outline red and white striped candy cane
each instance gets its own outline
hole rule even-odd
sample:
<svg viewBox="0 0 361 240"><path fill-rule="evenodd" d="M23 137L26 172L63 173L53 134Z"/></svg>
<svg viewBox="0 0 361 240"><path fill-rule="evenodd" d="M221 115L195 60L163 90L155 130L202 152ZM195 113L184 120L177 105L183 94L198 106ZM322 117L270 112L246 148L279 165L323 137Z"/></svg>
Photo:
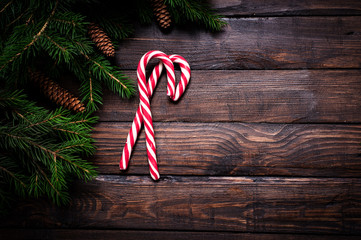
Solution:
<svg viewBox="0 0 361 240"><path fill-rule="evenodd" d="M134 146L143 123L143 116L141 110L141 103L139 103L139 105L129 133L127 137L127 140L125 146L124 146L122 155L119 166L121 170L123 170L127 169L130 157ZM151 96L163 69L163 64L164 63L160 62L159 63L154 69L148 81L147 90L149 99Z"/></svg>
<svg viewBox="0 0 361 240"><path fill-rule="evenodd" d="M170 55L169 57L172 62L174 63L178 63L180 67L181 71L181 77L180 82L179 82L177 87L174 92L175 81L170 85L173 86L173 90L171 92L175 93L168 96L174 101L180 100L179 99L182 95L184 93L185 89L189 82L190 78L190 67L188 63L182 56L178 55Z"/></svg>
<svg viewBox="0 0 361 240"><path fill-rule="evenodd" d="M125 170L127 168L133 147L137 139L144 118L145 127L147 150L151 177L155 180L158 180L160 176L158 171L156 155L156 150L154 137L154 133L150 108L149 100L156 86L164 65L166 66L168 82L167 89L167 95L174 101L178 100L183 93L190 79L190 69L189 65L184 58L178 55L173 55L169 56L169 61L167 61L165 54L159 51L150 51L143 56L139 63L137 72L138 76L138 84L140 95L140 104L128 136L119 165L121 170ZM154 69L148 81L147 87L145 87L146 83L145 76L145 67L151 58L159 58L161 61ZM175 88L175 78L173 62L178 63L181 69L181 79L176 89Z"/></svg>

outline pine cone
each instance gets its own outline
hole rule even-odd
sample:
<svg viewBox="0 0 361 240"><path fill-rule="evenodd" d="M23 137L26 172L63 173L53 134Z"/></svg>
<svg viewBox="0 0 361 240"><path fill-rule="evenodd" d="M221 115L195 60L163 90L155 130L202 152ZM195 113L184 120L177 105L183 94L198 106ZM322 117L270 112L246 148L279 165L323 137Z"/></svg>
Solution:
<svg viewBox="0 0 361 240"><path fill-rule="evenodd" d="M152 0L153 10L153 12L160 27L164 29L164 30L170 27L171 25L171 16L168 10L167 11L167 7L164 3L164 0Z"/></svg>
<svg viewBox="0 0 361 240"><path fill-rule="evenodd" d="M44 94L46 96L52 101L59 105L60 105L67 109L71 110L75 112L81 112L85 111L85 109L84 105L78 98L74 96L65 89L63 88L57 83L46 76L42 73L37 71L35 72L29 71L31 80L39 86Z"/></svg>
<svg viewBox="0 0 361 240"><path fill-rule="evenodd" d="M110 38L108 36L101 27L96 24L92 23L88 26L88 34L91 39L96 45L103 53L105 55L109 57L114 57L115 53L115 50Z"/></svg>

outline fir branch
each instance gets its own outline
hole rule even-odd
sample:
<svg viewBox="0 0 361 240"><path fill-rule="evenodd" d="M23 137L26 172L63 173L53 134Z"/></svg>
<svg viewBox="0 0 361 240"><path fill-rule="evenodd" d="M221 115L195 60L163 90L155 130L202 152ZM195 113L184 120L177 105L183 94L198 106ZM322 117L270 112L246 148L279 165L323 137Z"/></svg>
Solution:
<svg viewBox="0 0 361 240"><path fill-rule="evenodd" d="M56 180L56 182L59 182L58 170L57 163L57 158L56 154L53 154L54 167L54 171L51 172L53 172L53 176L55 176Z"/></svg>
<svg viewBox="0 0 361 240"><path fill-rule="evenodd" d="M91 75L90 70L88 75L87 75L85 79L81 79L81 85L80 89L82 93L83 98L82 101L87 103L87 109L90 111L95 111L99 108L98 107L97 105L102 103L102 96L101 98L102 91L102 87L99 81L96 81Z"/></svg>
<svg viewBox="0 0 361 240"><path fill-rule="evenodd" d="M80 138L82 139L77 139L70 141L65 142L59 146L59 148L54 151L64 156L71 155L74 151L78 151L88 156L95 152L93 147L88 147L90 146L89 142L91 141L82 140L85 138Z"/></svg>
<svg viewBox="0 0 361 240"><path fill-rule="evenodd" d="M75 175L79 178L89 180L93 178L96 174L93 166L86 161L80 158L80 156L89 155L93 153L96 148L91 144L95 141L90 136L91 127L89 125L95 122L96 118L88 115L80 114L71 115L69 110L59 109L50 113L44 109L36 106L31 102L25 99L25 95L18 91L13 92L0 90L0 110L4 110L5 113L16 111L13 115L9 114L6 118L7 122L2 119L6 115L0 115L0 122L5 123L0 126L0 153L5 153L11 156L15 156L12 161L5 159L0 155L0 187L10 181L5 178L1 178L2 175L7 174L1 169L12 162L20 164L14 167L14 172L21 168L25 169L24 178L29 180L23 182L26 184L25 191L27 195L36 197L45 194L57 204L66 203L69 199L67 191L68 181L65 176ZM21 189L18 183L12 187L15 192Z"/></svg>
<svg viewBox="0 0 361 240"><path fill-rule="evenodd" d="M90 124L94 124L96 122L97 118L98 117L90 117L90 113L84 115L81 113L79 113L75 115L70 115L65 119L59 122L55 121L52 124L53 129L54 127L66 129L75 129L79 131L79 135L83 136L87 136L88 134L91 130Z"/></svg>
<svg viewBox="0 0 361 240"><path fill-rule="evenodd" d="M20 113L16 110L13 111L24 120L28 122L30 124L31 124L33 123L29 121L24 115Z"/></svg>
<svg viewBox="0 0 361 240"><path fill-rule="evenodd" d="M25 15L26 11L26 10L23 12L16 18L11 22L6 25L5 28L5 29L9 28L12 24L16 23L20 18L21 20L21 17Z"/></svg>
<svg viewBox="0 0 361 240"><path fill-rule="evenodd" d="M153 18L153 10L151 5L151 1L145 0L147 1L141 0L137 0L136 2L135 0L135 4L136 16L137 14L141 24L149 24L152 22Z"/></svg>
<svg viewBox="0 0 361 240"><path fill-rule="evenodd" d="M93 171L93 173L90 171L94 169L92 169L90 170L83 166L82 166L79 164L71 160L61 156L59 157L70 164L70 165L79 169L85 173L88 173L84 175L81 176L84 177L87 179L90 179L95 175Z"/></svg>
<svg viewBox="0 0 361 240"><path fill-rule="evenodd" d="M30 180L29 191L29 195L33 196L37 198L38 197L44 193L44 190L41 189L41 181L39 180L40 178L37 171L34 170L34 173L30 176ZM38 191L41 190L40 192Z"/></svg>
<svg viewBox="0 0 361 240"><path fill-rule="evenodd" d="M61 128L55 127L53 127L54 130L61 131L72 134L79 135L80 135L80 133L76 131L73 131Z"/></svg>
<svg viewBox="0 0 361 240"><path fill-rule="evenodd" d="M29 139L28 137L20 136L3 132L3 133L0 132L0 136L2 134L17 140L18 141L22 141L29 144L28 146L23 145L23 147L28 147L23 150L26 150L31 151L30 147L32 146L44 152L46 156L50 157L55 155L56 157L61 159L67 162L71 165L78 169L87 174L83 177L90 178L93 174L94 176L94 172L92 172L88 169L62 155L57 152L50 149ZM44 164L45 163L43 158L39 158L39 160L43 160Z"/></svg>
<svg viewBox="0 0 361 240"><path fill-rule="evenodd" d="M93 47L93 43L88 39L84 37L80 37L80 36L75 39L77 40L73 39L71 40L72 44L78 53L79 52L81 56L82 55L91 54L95 52ZM75 58L74 60L76 60Z"/></svg>
<svg viewBox="0 0 361 240"><path fill-rule="evenodd" d="M1 166L3 165L3 161L0 162L0 163L1 164L0 166L0 170L4 172L13 179L16 183L20 184L20 187L21 185L22 189L25 189L27 186L27 184L22 180L20 175L12 171L8 168L4 167L6 166ZM13 161L11 160L7 162ZM5 158L3 156L3 159L2 160ZM22 190L21 192L23 192Z"/></svg>
<svg viewBox="0 0 361 240"><path fill-rule="evenodd" d="M118 41L125 38L131 36L129 35L133 33L133 26L124 19L125 18L119 17L106 18L100 17L96 17L95 15L95 22L99 24L102 29L113 39L116 41Z"/></svg>
<svg viewBox="0 0 361 240"><path fill-rule="evenodd" d="M27 187L28 189L28 183L26 178L22 169L19 169L19 167L16 163L11 157L6 155L0 154L0 185L5 182L7 182L11 185L8 187L12 187L15 190L17 194L23 197L27 195L26 192ZM7 202L7 200L2 199L0 203L0 207L1 206L1 202ZM9 191L9 188L5 190ZM0 210L1 212L1 207Z"/></svg>
<svg viewBox="0 0 361 240"><path fill-rule="evenodd" d="M53 153L51 150L49 150L45 147L31 140L30 139L28 136L22 136L9 133L4 132L0 132L0 136L1 134L13 139L13 140L18 141L23 141L21 142L23 143L18 145L21 146L22 150L28 151L26 150L31 150L31 146L32 146L41 150L45 152L46 154ZM30 145L26 145L27 142ZM11 144L10 142L9 146Z"/></svg>
<svg viewBox="0 0 361 240"><path fill-rule="evenodd" d="M25 95L22 90L17 90L11 91L8 89L0 89L0 109L12 109L18 116L18 113L24 113L30 115L34 112L41 114L44 114L44 109L40 109L42 108L36 106L35 103L27 100Z"/></svg>
<svg viewBox="0 0 361 240"><path fill-rule="evenodd" d="M94 103L93 92L93 83L92 83L93 81L91 77L92 76L89 76L89 101L92 105ZM90 75L90 73L88 74Z"/></svg>
<svg viewBox="0 0 361 240"><path fill-rule="evenodd" d="M42 169L35 161L34 164L36 166L38 170L45 179L47 183L48 182L51 187L52 191L48 192L48 196L49 194L58 204L59 202L60 197L61 199L62 194L60 192L51 182L44 171ZM52 193L53 194L53 190L56 194L55 199Z"/></svg>
<svg viewBox="0 0 361 240"><path fill-rule="evenodd" d="M81 144L74 144L70 146L65 146L67 147L60 148L55 151L56 153L69 149L78 147L82 147L86 145L83 143L79 143Z"/></svg>
<svg viewBox="0 0 361 240"><path fill-rule="evenodd" d="M10 93L11 92L6 91L2 91L0 97L0 107L5 107L11 105L18 100L18 99L24 97L21 95L21 91L17 90Z"/></svg>
<svg viewBox="0 0 361 240"><path fill-rule="evenodd" d="M165 0L165 4L170 7L169 9L176 22L179 23L186 22L183 20L188 20L188 21L200 24L204 24L207 29L214 31L220 31L227 23L221 19L219 15L214 14L206 4L200 0L191 0L193 1L185 0Z"/></svg>
<svg viewBox="0 0 361 240"><path fill-rule="evenodd" d="M4 2L0 0L0 4L3 10L3 11L0 15L0 22L1 36L4 37L4 41L8 35L8 33L12 30L11 26L14 26L19 25L23 22L19 20L21 20L25 17L26 18L28 13L30 12L29 10L28 1L11 1L11 4L7 5L7 7L4 7ZM9 3L8 1L7 4Z"/></svg>
<svg viewBox="0 0 361 240"><path fill-rule="evenodd" d="M47 27L51 18L55 13L56 9L58 5L58 0L57 0L55 5L47 20L45 22L42 27L38 33L34 35L32 41L26 45L24 47L21 51L16 54L0 67L0 71L2 71L7 65L11 63L15 60L34 44L45 30Z"/></svg>
<svg viewBox="0 0 361 240"><path fill-rule="evenodd" d="M50 121L51 121L56 118L61 116L61 114L58 114L49 118L39 122L33 123L25 128L29 128L40 125L40 124L44 124L49 122ZM22 117L28 121L29 123L30 121L28 119L23 116Z"/></svg>
<svg viewBox="0 0 361 240"><path fill-rule="evenodd" d="M32 13L26 21L25 24L28 25L29 25L29 24L33 17L33 15Z"/></svg>
<svg viewBox="0 0 361 240"><path fill-rule="evenodd" d="M9 1L0 11L1 14L4 10L5 11L6 8L11 4L12 4L13 0Z"/></svg>
<svg viewBox="0 0 361 240"><path fill-rule="evenodd" d="M49 28L65 36L67 36L73 39L77 38L79 36L84 36L86 33L86 27L89 23L85 21L85 16L81 15L81 14L70 11L66 11L68 12L57 12L51 20Z"/></svg>
<svg viewBox="0 0 361 240"><path fill-rule="evenodd" d="M63 62L68 63L73 59L76 54L76 52L72 44L66 39L61 36L55 34L51 36L47 35L49 34L44 33L43 36L40 47L42 47L49 55L51 57L55 60L56 60L58 64Z"/></svg>
<svg viewBox="0 0 361 240"><path fill-rule="evenodd" d="M129 91L127 86L123 83L109 71L103 66L105 65L101 65L99 62L89 58L86 59L90 60L93 63L100 68L100 70L104 71L105 74L109 77L114 80L119 84L127 91Z"/></svg>
<svg viewBox="0 0 361 240"><path fill-rule="evenodd" d="M90 121L85 119L84 119L82 120L76 121L64 123L63 125L76 124L83 123L87 123Z"/></svg>
<svg viewBox="0 0 361 240"><path fill-rule="evenodd" d="M103 80L106 85L115 92L117 92L120 96L124 97L130 97L135 91L133 86L128 78L113 69L110 65L108 61L103 58L105 57L99 56L91 57L83 53L81 54L89 61L90 65L90 69L95 76L99 79Z"/></svg>
<svg viewBox="0 0 361 240"><path fill-rule="evenodd" d="M26 188L26 184L17 177L15 173L12 172L4 167L0 166L0 170L4 172L9 175L9 176L15 180L15 182L19 183L22 187L22 188Z"/></svg>
<svg viewBox="0 0 361 240"><path fill-rule="evenodd" d="M58 48L64 53L67 52L67 51L66 47L65 47L59 46L61 45L56 42L56 41L51 38L46 34L44 34L45 37Z"/></svg>

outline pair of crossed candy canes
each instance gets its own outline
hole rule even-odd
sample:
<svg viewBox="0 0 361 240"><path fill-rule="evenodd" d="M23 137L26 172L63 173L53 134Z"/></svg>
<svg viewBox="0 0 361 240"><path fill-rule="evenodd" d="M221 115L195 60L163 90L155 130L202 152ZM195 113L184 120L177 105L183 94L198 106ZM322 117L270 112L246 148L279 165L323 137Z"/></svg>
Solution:
<svg viewBox="0 0 361 240"><path fill-rule="evenodd" d="M187 85L190 79L190 69L189 65L185 59L178 55L172 55L168 56L160 51L154 50L146 53L141 59L138 65L137 72L138 85L140 97L140 103L127 138L120 161L119 166L121 170L125 170L127 168L133 147L136 141L143 122L145 127L147 152L150 172L151 177L157 181L160 177L157 164L156 149L152 117L150 106L150 99L156 86L164 66L166 70L168 83L167 86L167 94L173 101L177 101L184 92ZM145 68L149 61L154 58L156 58L160 60L159 64L155 66L147 84ZM174 63L179 64L181 71L181 78L176 89L175 86L175 76Z"/></svg>

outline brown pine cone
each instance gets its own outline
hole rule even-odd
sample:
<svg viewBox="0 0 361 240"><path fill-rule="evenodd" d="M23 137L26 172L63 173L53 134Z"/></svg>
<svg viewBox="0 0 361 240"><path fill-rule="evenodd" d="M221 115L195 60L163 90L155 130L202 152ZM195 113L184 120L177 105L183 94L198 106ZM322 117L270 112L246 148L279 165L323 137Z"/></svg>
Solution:
<svg viewBox="0 0 361 240"><path fill-rule="evenodd" d="M167 7L164 3L164 0L152 0L153 10L154 15L160 27L164 29L164 30L168 29L171 25L171 16L168 10L167 11Z"/></svg>
<svg viewBox="0 0 361 240"><path fill-rule="evenodd" d="M81 112L85 111L85 108L83 103L76 97L63 88L57 83L46 76L42 73L37 71L35 72L29 71L30 77L31 80L40 87L41 90L44 94L46 96L52 101L59 105L64 107L65 108L75 112Z"/></svg>
<svg viewBox="0 0 361 240"><path fill-rule="evenodd" d="M95 44L102 52L105 55L109 57L114 57L115 54L115 50L110 38L108 36L101 27L96 24L92 23L88 26L88 34L91 39Z"/></svg>

